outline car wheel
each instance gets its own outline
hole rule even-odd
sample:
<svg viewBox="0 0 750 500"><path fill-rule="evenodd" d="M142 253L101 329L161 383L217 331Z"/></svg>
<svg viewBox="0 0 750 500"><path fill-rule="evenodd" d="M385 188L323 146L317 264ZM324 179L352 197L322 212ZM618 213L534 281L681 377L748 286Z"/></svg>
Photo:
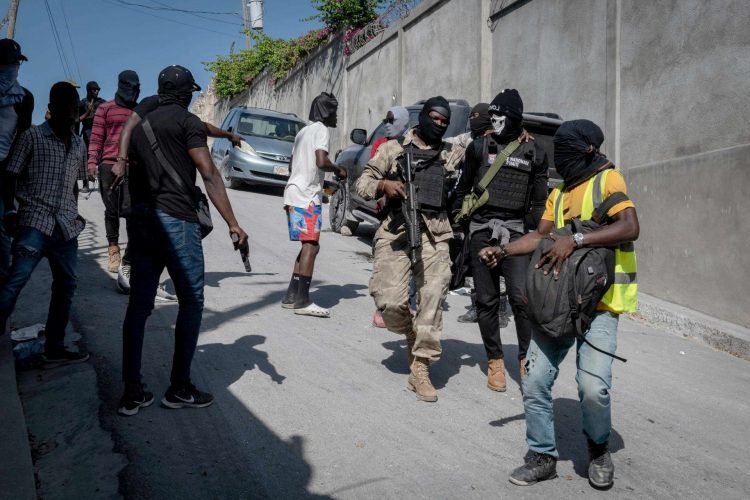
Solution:
<svg viewBox="0 0 750 500"><path fill-rule="evenodd" d="M347 219L347 213L349 205L349 197L348 186L345 182L330 198L329 211L329 220L332 231L350 235L356 231L359 222Z"/></svg>
<svg viewBox="0 0 750 500"><path fill-rule="evenodd" d="M225 187L234 189L238 189L242 183L232 178L231 173L231 168L229 160L229 156L227 154L221 162L218 169L220 173L225 186Z"/></svg>

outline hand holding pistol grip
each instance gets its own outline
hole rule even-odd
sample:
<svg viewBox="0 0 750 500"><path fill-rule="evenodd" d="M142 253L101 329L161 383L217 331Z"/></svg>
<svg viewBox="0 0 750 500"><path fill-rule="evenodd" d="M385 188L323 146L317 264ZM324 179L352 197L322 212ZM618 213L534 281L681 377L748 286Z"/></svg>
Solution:
<svg viewBox="0 0 750 500"><path fill-rule="evenodd" d="M239 248L241 256L246 272L251 272L252 268L249 259L249 245L246 244L244 247ZM231 238L236 248L239 242L239 237L236 233L231 233Z"/></svg>

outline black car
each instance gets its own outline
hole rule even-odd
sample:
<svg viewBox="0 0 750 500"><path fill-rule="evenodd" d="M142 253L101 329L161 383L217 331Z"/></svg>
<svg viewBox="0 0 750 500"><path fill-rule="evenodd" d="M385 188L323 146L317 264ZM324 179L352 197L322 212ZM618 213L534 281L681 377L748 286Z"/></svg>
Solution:
<svg viewBox="0 0 750 500"><path fill-rule="evenodd" d="M370 157L373 142L385 135L385 124L381 123L369 137L364 129L353 129L349 136L354 144L339 152L336 157L336 164L346 169L348 174L346 183L330 197L329 220L332 231L339 232L344 227L348 228L353 235L361 221L378 225L376 200L368 201L361 198L356 192L355 186ZM553 153L552 137L563 120L558 115L549 113L524 113L524 127L547 152L550 163L550 188L560 181L552 163ZM454 137L469 131L468 119L471 107L465 99L449 100L452 114L451 122L445 135L446 138ZM424 101L420 101L411 106L407 106L409 113L409 126L412 127L418 123L418 116Z"/></svg>

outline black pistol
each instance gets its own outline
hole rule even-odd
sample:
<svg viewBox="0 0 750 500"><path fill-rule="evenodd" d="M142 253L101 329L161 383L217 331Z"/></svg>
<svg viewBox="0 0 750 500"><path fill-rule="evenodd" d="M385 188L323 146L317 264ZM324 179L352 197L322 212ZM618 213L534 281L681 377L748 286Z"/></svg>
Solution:
<svg viewBox="0 0 750 500"><path fill-rule="evenodd" d="M244 266L246 272L250 273L252 270L251 264L249 260L249 244L246 243L243 247L239 247L240 252L241 256ZM231 237L236 249L239 242L239 236L232 232Z"/></svg>

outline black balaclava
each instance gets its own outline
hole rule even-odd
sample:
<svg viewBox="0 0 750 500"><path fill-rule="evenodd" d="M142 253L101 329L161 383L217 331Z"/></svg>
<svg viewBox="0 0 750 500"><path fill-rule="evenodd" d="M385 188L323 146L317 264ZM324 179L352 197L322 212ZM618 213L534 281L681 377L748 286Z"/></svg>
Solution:
<svg viewBox="0 0 750 500"><path fill-rule="evenodd" d="M490 103L478 103L471 109L471 115L478 113L479 116L475 118L470 118L470 126L472 139L483 135L487 129L493 128L488 110Z"/></svg>
<svg viewBox="0 0 750 500"><path fill-rule="evenodd" d="M572 187L589 178L604 166L610 163L606 156L599 152L599 148L604 140L604 135L599 126L589 120L581 119L563 122L558 129L553 137L554 151L554 161L556 170L561 175L567 189ZM593 150L589 151L591 145Z"/></svg>
<svg viewBox="0 0 750 500"><path fill-rule="evenodd" d="M124 70L118 76L118 88L115 94L115 101L117 105L125 108L132 109L136 106L140 90L139 78L136 72L132 70Z"/></svg>
<svg viewBox="0 0 750 500"><path fill-rule="evenodd" d="M94 92L100 90L100 88L97 82L95 81L90 81L86 84L87 98L87 99L91 100L94 99Z"/></svg>
<svg viewBox="0 0 750 500"><path fill-rule="evenodd" d="M437 96L429 99L425 102L422 109L419 114L417 130L418 135L429 145L435 146L440 144L448 127L443 127L435 123L429 115L430 112L434 111L439 113L449 121L451 116L451 110L448 102L443 96Z"/></svg>
<svg viewBox="0 0 750 500"><path fill-rule="evenodd" d="M493 138L499 143L504 144L509 142L518 138L522 132L523 128L523 102L517 90L515 89L504 89L491 101L488 111L491 117L493 128Z"/></svg>
<svg viewBox="0 0 750 500"><path fill-rule="evenodd" d="M325 122L330 118L337 114L338 102L332 93L323 92L313 100L309 114L309 120L313 122Z"/></svg>

